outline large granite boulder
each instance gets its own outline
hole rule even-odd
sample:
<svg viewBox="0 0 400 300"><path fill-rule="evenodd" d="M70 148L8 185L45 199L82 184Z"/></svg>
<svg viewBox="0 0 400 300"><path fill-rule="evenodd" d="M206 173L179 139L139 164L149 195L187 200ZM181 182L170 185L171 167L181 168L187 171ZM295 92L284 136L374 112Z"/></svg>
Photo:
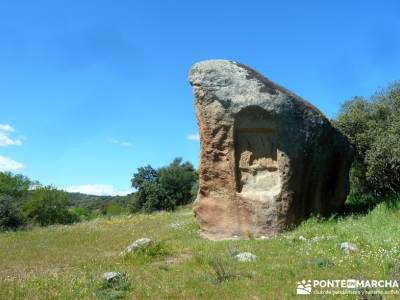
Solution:
<svg viewBox="0 0 400 300"><path fill-rule="evenodd" d="M201 158L199 170L200 182L199 194L194 206L195 216L205 236L216 239L238 236L270 236L278 233L299 223L311 214L326 215L337 211L342 207L349 190L348 174L353 156L353 150L344 136L332 126L327 118L314 106L284 88L279 86L250 68L236 62L221 60L212 60L198 63L193 66L190 73L190 82L194 90L195 102L201 141Z"/></svg>

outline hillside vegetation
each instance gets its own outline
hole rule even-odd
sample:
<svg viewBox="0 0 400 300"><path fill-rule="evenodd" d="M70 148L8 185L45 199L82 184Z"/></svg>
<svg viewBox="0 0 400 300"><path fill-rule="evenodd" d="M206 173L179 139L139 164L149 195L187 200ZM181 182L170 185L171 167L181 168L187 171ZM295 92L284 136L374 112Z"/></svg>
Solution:
<svg viewBox="0 0 400 300"><path fill-rule="evenodd" d="M196 196L198 188L198 173L190 162L183 162L181 158L176 158L168 165L154 170L150 165L138 168L138 172L133 174L130 185L138 191L124 196L103 196L87 195L79 193L70 193L52 186L42 186L38 181L34 181L21 174L13 174L9 172L0 172L0 231L16 230L36 225L46 226L57 224L70 224L94 218L100 215L105 216L113 216L126 213L149 212L160 210L173 210L179 206L185 205L193 201Z"/></svg>

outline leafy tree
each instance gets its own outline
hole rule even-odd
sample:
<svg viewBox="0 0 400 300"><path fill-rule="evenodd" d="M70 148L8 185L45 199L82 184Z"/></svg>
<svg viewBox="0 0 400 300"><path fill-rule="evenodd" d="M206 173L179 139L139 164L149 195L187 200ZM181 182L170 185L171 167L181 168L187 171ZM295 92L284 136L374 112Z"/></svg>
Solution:
<svg viewBox="0 0 400 300"><path fill-rule="evenodd" d="M4 195L0 195L0 230L16 229L24 224L24 219L20 209L19 209L15 200L12 196L3 194Z"/></svg>
<svg viewBox="0 0 400 300"><path fill-rule="evenodd" d="M193 184L197 181L197 175L195 170L191 163L187 162L183 163L181 158L175 158L173 162L169 166L161 168L157 171L158 176L158 180L159 184L163 187L169 198L174 199L177 205L183 205L188 203L192 201L192 194L191 192Z"/></svg>
<svg viewBox="0 0 400 300"><path fill-rule="evenodd" d="M153 181L147 181L142 184L137 193L134 194L132 203L130 209L133 213L141 210L147 212L152 212L158 210L173 210L176 205L176 201L168 195L163 186L157 182Z"/></svg>
<svg viewBox="0 0 400 300"><path fill-rule="evenodd" d="M69 224L78 220L77 215L72 213L68 210L68 200L67 193L61 190L49 186L47 187L41 187L33 191L29 201L24 205L24 210L26 217L34 222L43 226L54 224Z"/></svg>
<svg viewBox="0 0 400 300"><path fill-rule="evenodd" d="M0 172L0 194L10 195L15 198L21 198L27 195L30 187L34 184L30 179L22 175L18 174L14 175L9 172Z"/></svg>
<svg viewBox="0 0 400 300"><path fill-rule="evenodd" d="M197 181L197 173L192 165L188 162L183 163L181 158L177 158L169 165L155 170L150 166L143 167L138 169L138 173L135 173L132 179L132 186L139 190L132 196L130 207L131 212L142 210L149 212L156 210L172 210L178 205L183 205L189 203L194 199L193 194L193 187Z"/></svg>
<svg viewBox="0 0 400 300"><path fill-rule="evenodd" d="M154 169L149 165L146 166L138 168L138 172L134 174L132 179L131 180L131 184L133 188L139 189L145 182L154 181L156 180L157 176L157 171Z"/></svg>
<svg viewBox="0 0 400 300"><path fill-rule="evenodd" d="M336 126L346 135L353 144L356 150L355 160L351 170L351 190L350 199L362 198L362 201L374 201L392 196L400 191L400 82L396 82L385 89L379 91L368 100L358 97L346 102L342 107L341 111L338 117L335 121Z"/></svg>
<svg viewBox="0 0 400 300"><path fill-rule="evenodd" d="M30 179L24 176L19 174L15 175L9 172L0 172L0 230L15 229L25 224L22 212L22 207L23 203L28 196L30 187L34 184Z"/></svg>

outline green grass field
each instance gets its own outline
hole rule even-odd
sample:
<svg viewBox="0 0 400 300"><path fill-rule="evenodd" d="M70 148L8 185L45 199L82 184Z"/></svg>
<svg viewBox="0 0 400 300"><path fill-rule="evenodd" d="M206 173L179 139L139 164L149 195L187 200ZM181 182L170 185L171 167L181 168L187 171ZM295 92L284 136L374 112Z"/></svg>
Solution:
<svg viewBox="0 0 400 300"><path fill-rule="evenodd" d="M121 216L108 219L98 219L69 226L54 226L18 232L0 233L0 299L114 299L121 297L133 299L296 299L296 282L303 279L400 279L400 210L379 204L370 214L324 220L310 219L294 230L268 240L210 241L202 239L189 207L170 213L165 212L148 215ZM128 256L121 256L120 252L135 240L142 237L149 237L156 242L147 250ZM104 286L101 277L106 271L117 271L126 274L126 284L112 287ZM231 259L231 253L249 251L257 256L256 262L240 263ZM361 249L358 253L347 255L340 253L340 243L345 241L354 242ZM327 296L322 299L358 299L357 295ZM301 296L305 299L319 299L323 296ZM396 299L400 296L390 295L383 299ZM303 235L308 241L298 240ZM319 241L310 241L317 236Z"/></svg>

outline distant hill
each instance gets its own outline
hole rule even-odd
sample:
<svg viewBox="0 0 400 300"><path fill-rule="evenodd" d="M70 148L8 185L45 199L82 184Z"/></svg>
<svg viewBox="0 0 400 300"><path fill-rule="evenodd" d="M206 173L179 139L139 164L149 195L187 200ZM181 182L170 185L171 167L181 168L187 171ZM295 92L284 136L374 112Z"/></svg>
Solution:
<svg viewBox="0 0 400 300"><path fill-rule="evenodd" d="M132 194L124 196L104 196L90 195L79 193L68 193L68 196L71 206L85 208L91 210L99 209L103 204L110 203L115 203L127 208L128 201Z"/></svg>

